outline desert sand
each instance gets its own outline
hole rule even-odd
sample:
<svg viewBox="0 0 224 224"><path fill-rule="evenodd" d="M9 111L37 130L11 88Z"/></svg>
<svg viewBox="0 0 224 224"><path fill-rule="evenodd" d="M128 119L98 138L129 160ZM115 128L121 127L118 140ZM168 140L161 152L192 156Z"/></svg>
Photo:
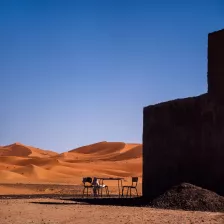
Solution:
<svg viewBox="0 0 224 224"><path fill-rule="evenodd" d="M67 201L51 199L26 199L21 200L0 200L0 224L12 224L10 223L25 224L33 223L38 224L60 224L64 223L68 224L79 223L77 224L92 223L106 223L110 224L119 223L125 223L134 224L138 223L143 224L149 223L158 224L173 223L171 224L209 223L220 224L224 223L224 217L223 213L199 212L175 210L168 210L140 207L103 206L95 205L80 204L73 201Z"/></svg>
<svg viewBox="0 0 224 224"><path fill-rule="evenodd" d="M128 144L121 142L107 142L105 141L70 150L66 152L59 154L55 152L41 149L19 143L18 142L10 145L0 147L0 190L1 194L40 193L39 191L25 187L23 189L21 184L18 188L16 185L9 186L4 184L16 184L20 183L27 184L53 184L82 185L82 177L88 176L107 177L121 177L125 178L124 183L129 184L131 180L131 176L139 176L139 191L141 191L142 173L142 144ZM116 191L117 182L109 181L105 183L110 186L112 191Z"/></svg>

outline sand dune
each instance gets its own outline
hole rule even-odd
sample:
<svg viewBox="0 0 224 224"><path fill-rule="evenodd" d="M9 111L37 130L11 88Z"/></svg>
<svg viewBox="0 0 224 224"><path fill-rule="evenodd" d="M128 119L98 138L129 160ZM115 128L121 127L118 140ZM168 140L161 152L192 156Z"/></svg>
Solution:
<svg viewBox="0 0 224 224"><path fill-rule="evenodd" d="M44 150L30 146L27 146L17 142L13 144L1 147L0 148L0 156L11 156L28 157L38 157L42 158L45 157L49 157L57 155L57 154L58 153L47 150Z"/></svg>
<svg viewBox="0 0 224 224"><path fill-rule="evenodd" d="M75 149L74 149L68 152L75 152L85 154L91 154L95 153L100 154L111 153L116 152L121 149L125 147L125 143L121 142L109 142L103 141L105 142L101 142L85 146Z"/></svg>
<svg viewBox="0 0 224 224"><path fill-rule="evenodd" d="M26 177L31 181L37 182L38 181L47 181L51 180L51 182L60 182L69 178L69 176L64 174L54 172L50 170L47 170L43 168L33 165L30 165L19 168L13 169L12 172L22 175Z"/></svg>
<svg viewBox="0 0 224 224"><path fill-rule="evenodd" d="M125 150L121 153L120 154L115 156L110 159L112 160L126 160L135 158L139 158L142 157L142 146L140 145L129 149L130 150Z"/></svg>
<svg viewBox="0 0 224 224"><path fill-rule="evenodd" d="M105 141L70 150L66 152L59 154L51 151L43 150L31 146L27 146L20 143L16 143L9 145L0 147L0 182L18 182L37 183L41 182L54 183L65 183L80 184L83 176L94 176L117 177L122 177L129 178L132 176L142 176L142 144L128 144L121 142L107 142Z"/></svg>
<svg viewBox="0 0 224 224"><path fill-rule="evenodd" d="M13 181L14 182L23 181L27 179L26 177L20 174L5 170L1 170L0 173L0 178L1 182Z"/></svg>
<svg viewBox="0 0 224 224"><path fill-rule="evenodd" d="M142 157L142 145L138 144L127 144L120 142L108 142L104 141L106 142L102 142L82 147L72 150L66 153L61 154L60 156L65 160L74 160L75 158L80 161L84 160L95 161L103 160L107 161L114 160L125 160Z"/></svg>

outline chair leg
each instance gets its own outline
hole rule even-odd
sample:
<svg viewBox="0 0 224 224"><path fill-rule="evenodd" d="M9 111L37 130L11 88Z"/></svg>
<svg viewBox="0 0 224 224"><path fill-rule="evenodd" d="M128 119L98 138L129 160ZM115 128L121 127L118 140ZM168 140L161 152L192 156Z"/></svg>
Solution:
<svg viewBox="0 0 224 224"><path fill-rule="evenodd" d="M129 189L129 187L127 187L126 199L128 197Z"/></svg>
<svg viewBox="0 0 224 224"><path fill-rule="evenodd" d="M100 195L100 189L97 187L95 187L95 193L98 198Z"/></svg>
<svg viewBox="0 0 224 224"><path fill-rule="evenodd" d="M137 188L135 188L137 196L138 198L138 193Z"/></svg>
<svg viewBox="0 0 224 224"><path fill-rule="evenodd" d="M123 196L124 188L123 186L122 188L122 195L121 195L123 198L124 194Z"/></svg>
<svg viewBox="0 0 224 224"><path fill-rule="evenodd" d="M85 188L84 186L82 198L83 196L84 198Z"/></svg>
<svg viewBox="0 0 224 224"><path fill-rule="evenodd" d="M130 199L131 197L131 190L132 188L130 186Z"/></svg>
<svg viewBox="0 0 224 224"><path fill-rule="evenodd" d="M106 193L109 198L109 190L108 186L104 189L106 189Z"/></svg>

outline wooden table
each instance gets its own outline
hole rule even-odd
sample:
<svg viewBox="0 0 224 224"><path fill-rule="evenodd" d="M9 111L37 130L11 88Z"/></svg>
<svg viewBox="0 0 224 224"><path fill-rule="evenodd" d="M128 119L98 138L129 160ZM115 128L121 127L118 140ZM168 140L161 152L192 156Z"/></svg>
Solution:
<svg viewBox="0 0 224 224"><path fill-rule="evenodd" d="M119 198L121 196L122 186L122 180L123 182L124 178L113 178L101 177L97 177L97 178L99 181L100 185L103 185L104 180L118 181L118 186ZM101 197L102 195L102 188L101 190Z"/></svg>

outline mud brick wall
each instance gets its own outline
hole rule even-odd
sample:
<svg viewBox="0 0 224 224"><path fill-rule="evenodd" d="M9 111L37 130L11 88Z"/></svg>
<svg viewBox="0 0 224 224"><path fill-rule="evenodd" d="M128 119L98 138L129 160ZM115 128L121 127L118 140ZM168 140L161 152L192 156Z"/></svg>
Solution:
<svg viewBox="0 0 224 224"><path fill-rule="evenodd" d="M182 182L188 182L214 191L220 194L224 195L224 171L223 167L224 159L224 107L216 104L209 98L207 94L198 97L176 100L144 108L143 147L143 196L153 198L163 193L171 187Z"/></svg>
<svg viewBox="0 0 224 224"><path fill-rule="evenodd" d="M182 182L186 182L212 190L224 196L224 30L208 34L208 93L195 97L183 99L179 99L150 106L144 108L143 117L143 197L153 198L163 193L171 187Z"/></svg>
<svg viewBox="0 0 224 224"><path fill-rule="evenodd" d="M224 98L224 30L222 30L209 34L208 37L208 73L207 77L208 83L208 93L218 100L220 99L223 100Z"/></svg>

